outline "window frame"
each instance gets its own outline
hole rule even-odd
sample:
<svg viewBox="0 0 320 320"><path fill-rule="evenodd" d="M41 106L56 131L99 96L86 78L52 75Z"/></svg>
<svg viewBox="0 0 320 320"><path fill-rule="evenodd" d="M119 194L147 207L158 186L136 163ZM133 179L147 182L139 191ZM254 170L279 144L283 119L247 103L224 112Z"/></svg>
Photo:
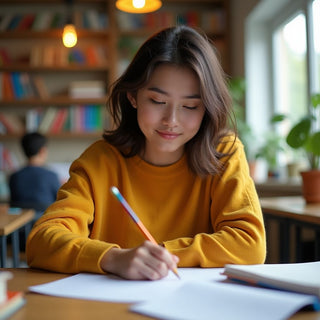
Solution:
<svg viewBox="0 0 320 320"><path fill-rule="evenodd" d="M269 120L275 111L276 97L274 85L274 68L275 62L273 52L273 35L276 30L299 13L303 13L306 17L307 47L307 90L306 94L309 100L311 94L320 90L316 71L316 65L315 52L313 47L312 20L312 4L313 0L261 0L249 15L245 22L245 76L247 84L246 97L246 119L248 123L259 136L270 130L270 125Z"/></svg>

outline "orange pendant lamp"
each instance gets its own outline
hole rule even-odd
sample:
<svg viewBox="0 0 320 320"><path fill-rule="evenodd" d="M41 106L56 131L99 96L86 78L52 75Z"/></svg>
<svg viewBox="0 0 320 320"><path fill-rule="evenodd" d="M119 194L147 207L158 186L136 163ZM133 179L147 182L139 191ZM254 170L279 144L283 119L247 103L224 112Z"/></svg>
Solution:
<svg viewBox="0 0 320 320"><path fill-rule="evenodd" d="M162 5L162 4L161 0L117 0L115 5L119 10L130 13L140 13L138 14L152 12L158 10Z"/></svg>

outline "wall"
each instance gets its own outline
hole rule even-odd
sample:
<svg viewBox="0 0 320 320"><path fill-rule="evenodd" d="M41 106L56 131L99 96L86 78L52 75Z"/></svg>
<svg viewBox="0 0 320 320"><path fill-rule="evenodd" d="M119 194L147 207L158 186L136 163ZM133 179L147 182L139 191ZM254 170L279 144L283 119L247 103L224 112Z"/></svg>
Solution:
<svg viewBox="0 0 320 320"><path fill-rule="evenodd" d="M231 68L232 76L244 76L245 72L244 63L244 45L245 33L244 35L245 27L245 20L248 15L251 11L259 2L259 0L241 0L243 1L235 0L231 0L230 3L231 32Z"/></svg>

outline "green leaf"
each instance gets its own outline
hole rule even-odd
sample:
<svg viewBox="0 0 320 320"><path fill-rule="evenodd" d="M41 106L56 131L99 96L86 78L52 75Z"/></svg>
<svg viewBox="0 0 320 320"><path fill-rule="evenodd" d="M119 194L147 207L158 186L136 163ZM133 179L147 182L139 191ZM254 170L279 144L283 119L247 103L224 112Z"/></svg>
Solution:
<svg viewBox="0 0 320 320"><path fill-rule="evenodd" d="M309 136L311 127L311 121L310 117L306 117L293 127L289 133L286 139L287 144L291 147L295 149L297 149L303 146L306 142Z"/></svg>
<svg viewBox="0 0 320 320"><path fill-rule="evenodd" d="M316 109L320 104L320 94L315 94L311 96L311 105Z"/></svg>
<svg viewBox="0 0 320 320"><path fill-rule="evenodd" d="M275 114L271 119L271 123L275 123L280 122L287 118L288 117L284 114Z"/></svg>
<svg viewBox="0 0 320 320"><path fill-rule="evenodd" d="M313 153L316 155L320 156L320 131L319 131L312 135L312 136L310 140L310 145Z"/></svg>

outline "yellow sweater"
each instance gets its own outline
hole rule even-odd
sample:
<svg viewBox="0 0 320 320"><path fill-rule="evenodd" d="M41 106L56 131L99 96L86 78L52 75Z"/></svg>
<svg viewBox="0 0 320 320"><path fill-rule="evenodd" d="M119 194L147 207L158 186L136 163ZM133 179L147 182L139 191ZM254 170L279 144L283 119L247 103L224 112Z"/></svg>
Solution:
<svg viewBox="0 0 320 320"><path fill-rule="evenodd" d="M249 176L248 167L241 142L237 141L235 145L235 152L229 159L221 176L212 176L202 179L189 172L185 156L176 163L166 167L157 167L144 162L140 157L124 158L115 147L102 140L91 145L70 167L70 178L59 190L56 202L51 205L37 222L29 235L27 245L27 259L30 266L59 272L70 273L86 272L103 273L99 265L102 257L111 247L131 248L140 245L144 240L140 231L110 192L110 186L117 186L130 205L156 240L180 258L179 267L223 267L226 263L245 264L264 263L266 250L264 224L261 210L253 181ZM231 141L218 147L220 151L229 149Z"/></svg>

